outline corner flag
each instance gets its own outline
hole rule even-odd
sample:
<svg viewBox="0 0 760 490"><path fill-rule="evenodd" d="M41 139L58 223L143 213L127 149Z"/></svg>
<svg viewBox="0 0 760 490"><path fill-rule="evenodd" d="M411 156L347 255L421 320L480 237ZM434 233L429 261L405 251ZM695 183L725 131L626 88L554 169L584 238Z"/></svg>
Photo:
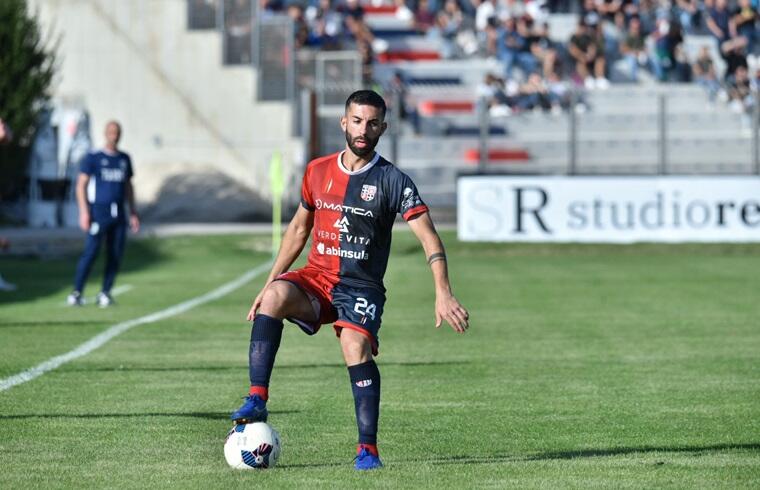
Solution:
<svg viewBox="0 0 760 490"><path fill-rule="evenodd" d="M284 189L284 181L282 173L282 165L281 156L279 151L275 151L272 156L269 167L270 187L272 198L272 254L275 258L279 249L281 238L281 200Z"/></svg>

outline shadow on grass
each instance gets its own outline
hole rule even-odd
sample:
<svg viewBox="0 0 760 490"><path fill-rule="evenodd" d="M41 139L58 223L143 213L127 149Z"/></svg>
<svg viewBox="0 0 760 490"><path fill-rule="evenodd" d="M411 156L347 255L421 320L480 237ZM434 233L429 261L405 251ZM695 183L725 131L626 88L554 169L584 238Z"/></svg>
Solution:
<svg viewBox="0 0 760 490"><path fill-rule="evenodd" d="M570 451L545 452L533 455L501 454L482 456L463 455L444 457L418 458L411 458L399 461L387 460L386 464L403 466L409 464L456 465L467 465L513 463L537 461L564 460L614 456L644 453L689 453L696 454L738 450L760 452L760 443L727 443L702 446L654 446L589 449ZM277 466L283 468L327 468L345 466L347 462L285 464ZM666 464L662 461L657 461L656 465Z"/></svg>
<svg viewBox="0 0 760 490"><path fill-rule="evenodd" d="M78 327L91 324L94 325L103 325L104 321L98 321L79 320L75 321L27 321L29 322L19 321L0 323L0 329L4 328L19 327L27 328L44 327L64 327L73 326Z"/></svg>
<svg viewBox="0 0 760 490"><path fill-rule="evenodd" d="M131 366L96 367L60 368L58 372L165 372L200 371L213 371L246 370L249 368L243 364L236 366L188 366L166 367ZM463 365L472 364L472 361L431 361L427 362L390 362L380 363L378 367L391 366L413 367L426 366ZM347 367L342 363L325 363L321 364L298 364L276 365L275 370L302 369L325 368L337 368L344 369Z"/></svg>
<svg viewBox="0 0 760 490"><path fill-rule="evenodd" d="M137 412L135 413L110 413L97 414L93 413L75 414L53 413L0 415L0 420L48 419L96 419L119 418L167 417L194 418L213 420L222 420L229 421L230 412L178 412L174 413L148 412L143 413ZM300 413L300 410L280 410L268 412L273 415L284 415Z"/></svg>
<svg viewBox="0 0 760 490"><path fill-rule="evenodd" d="M28 302L55 294L61 294L60 303L64 304L69 290L73 285L74 275L79 255L84 248L84 234L81 247L77 253L69 256L46 259L35 257L1 257L0 268L5 279L15 283L19 286L17 290L0 295L0 303L17 303ZM125 254L119 274L150 268L165 258L153 240L149 239L140 240L128 239ZM102 278L105 250L103 244L98 259L91 270L88 286L96 291ZM88 289L87 294L95 294ZM117 286L120 278L117 277Z"/></svg>

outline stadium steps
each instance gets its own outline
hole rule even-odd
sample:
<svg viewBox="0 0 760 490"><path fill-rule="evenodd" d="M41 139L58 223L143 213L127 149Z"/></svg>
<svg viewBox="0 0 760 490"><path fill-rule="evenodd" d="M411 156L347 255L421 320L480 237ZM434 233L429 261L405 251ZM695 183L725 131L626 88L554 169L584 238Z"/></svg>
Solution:
<svg viewBox="0 0 760 490"><path fill-rule="evenodd" d="M283 151L283 162L291 163L293 151L301 148L291 137L291 104L278 102L256 103L256 72L249 67L227 67L222 65L222 37L215 31L187 31L187 2L138 0L127 2L103 0L84 0L71 3L41 0L37 3L45 25L54 31L63 31L62 52L67 53L62 62L61 77L55 96L79 97L85 100L95 124L117 116L125 125L125 148L133 154L136 167L135 177L138 201L146 204L171 197L177 206L162 202L162 209L198 208L197 197L182 204L175 190L179 184L203 175L205 184L211 185L212 176L219 184L207 192L207 208L212 208L214 200L224 201L233 196L246 196L239 206L226 206L223 219L232 219L264 209L267 190L259 184L267 179L266 163L275 149Z"/></svg>

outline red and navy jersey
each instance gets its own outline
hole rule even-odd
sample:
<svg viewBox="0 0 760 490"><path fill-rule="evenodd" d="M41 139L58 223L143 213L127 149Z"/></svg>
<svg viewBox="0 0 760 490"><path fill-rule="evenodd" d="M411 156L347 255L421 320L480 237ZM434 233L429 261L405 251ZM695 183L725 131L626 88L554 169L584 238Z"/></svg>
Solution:
<svg viewBox="0 0 760 490"><path fill-rule="evenodd" d="M98 151L87 154L80 163L80 171L90 176L87 191L88 203L98 205L109 205L114 204L122 206L126 197L126 184L133 176L131 160L128 154L120 151L112 154L104 151Z"/></svg>
<svg viewBox="0 0 760 490"><path fill-rule="evenodd" d="M378 154L364 167L354 172L348 170L342 165L343 152L313 160L308 165L303 179L301 202L303 207L315 213L311 248L307 263L340 282L353 287L371 287L384 291L383 280L390 252L392 226L398 212L407 220L428 211L411 179L405 174Z"/></svg>

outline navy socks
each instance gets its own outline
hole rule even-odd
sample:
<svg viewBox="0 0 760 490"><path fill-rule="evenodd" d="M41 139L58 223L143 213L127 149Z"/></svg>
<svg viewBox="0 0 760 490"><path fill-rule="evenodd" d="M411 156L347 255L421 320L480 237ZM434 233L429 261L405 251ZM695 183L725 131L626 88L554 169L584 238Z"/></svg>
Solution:
<svg viewBox="0 0 760 490"><path fill-rule="evenodd" d="M356 418L359 436L358 443L375 446L377 441L380 395L380 374L375 361L373 360L364 363L348 367L351 384L355 405Z"/></svg>
<svg viewBox="0 0 760 490"><path fill-rule="evenodd" d="M249 350L249 369L250 383L252 387L268 388L271 375L275 359L280 343L282 335L283 325L283 321L261 314L257 314L254 320L252 328ZM269 396L265 395L261 397L266 400Z"/></svg>

